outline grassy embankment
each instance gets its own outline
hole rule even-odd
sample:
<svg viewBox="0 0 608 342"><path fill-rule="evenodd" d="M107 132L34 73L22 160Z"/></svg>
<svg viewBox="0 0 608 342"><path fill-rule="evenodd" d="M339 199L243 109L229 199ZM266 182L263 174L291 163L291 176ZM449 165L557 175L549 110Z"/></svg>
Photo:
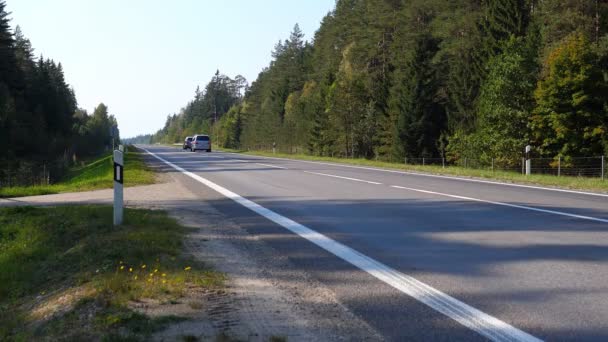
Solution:
<svg viewBox="0 0 608 342"><path fill-rule="evenodd" d="M604 192L608 192L608 180L603 181L599 178L579 177L563 176L559 177L550 175L534 175L526 176L516 172L500 171L493 171L485 169L475 169L456 166L448 166L444 168L439 165L409 165L363 159L351 159L343 158L321 157L302 154L290 154L276 153L261 151L242 151L219 148L217 150L261 156L282 158L303 160L327 162L401 170L435 174L477 178L524 184L537 185L570 189L587 190Z"/></svg>
<svg viewBox="0 0 608 342"><path fill-rule="evenodd" d="M112 156L108 154L85 163L84 165L72 168L64 178L56 184L24 187L20 187L0 188L0 197L15 197L39 195L95 190L99 189L112 188L113 184L113 163ZM143 159L143 154L131 146L125 156L125 165L124 172L125 186L131 186L147 184L152 184L155 180L154 172L147 167Z"/></svg>
<svg viewBox="0 0 608 342"><path fill-rule="evenodd" d="M126 209L124 226L112 227L112 208L104 206L70 206L53 208L36 208L28 207L0 209L0 309L0 340L30 341L37 340L147 340L153 332L183 318L172 316L149 317L135 310L133 304L141 300L153 300L161 305L177 304L189 291L221 288L224 280L222 275L207 268L202 264L182 254L182 240L187 229L180 226L164 212Z"/></svg>

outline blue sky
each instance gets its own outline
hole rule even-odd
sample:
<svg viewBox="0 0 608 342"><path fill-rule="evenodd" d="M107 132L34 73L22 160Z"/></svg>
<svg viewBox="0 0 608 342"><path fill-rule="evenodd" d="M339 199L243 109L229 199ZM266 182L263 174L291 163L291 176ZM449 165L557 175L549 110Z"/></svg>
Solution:
<svg viewBox="0 0 608 342"><path fill-rule="evenodd" d="M103 101L118 120L122 138L144 133L151 133L162 127L168 114L176 112L192 98L197 85L204 86L217 69L232 77L240 73L251 83L271 59L271 51L277 40L287 38L295 23L299 23L308 40L312 38L324 15L334 8L335 0L184 0L167 1L144 0L7 0L7 10L12 13L12 24L21 26L23 33L31 40L37 54L63 63L67 81L74 87L80 107L90 110Z"/></svg>

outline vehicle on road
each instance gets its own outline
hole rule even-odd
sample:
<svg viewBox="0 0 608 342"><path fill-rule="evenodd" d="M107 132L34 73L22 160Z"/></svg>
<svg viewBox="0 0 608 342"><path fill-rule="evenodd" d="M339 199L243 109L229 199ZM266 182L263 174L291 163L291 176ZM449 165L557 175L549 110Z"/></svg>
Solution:
<svg viewBox="0 0 608 342"><path fill-rule="evenodd" d="M191 150L193 137L186 137L184 141L183 147L183 151L184 150L188 149Z"/></svg>
<svg viewBox="0 0 608 342"><path fill-rule="evenodd" d="M201 135L197 135L193 136L191 146L191 150L192 152L196 152L198 150L204 150L208 152L211 152L211 141L209 136L200 134Z"/></svg>

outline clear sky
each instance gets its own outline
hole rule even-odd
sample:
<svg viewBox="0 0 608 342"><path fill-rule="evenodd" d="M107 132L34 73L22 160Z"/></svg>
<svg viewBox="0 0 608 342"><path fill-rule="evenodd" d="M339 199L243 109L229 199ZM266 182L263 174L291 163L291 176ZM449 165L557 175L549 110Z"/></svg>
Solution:
<svg viewBox="0 0 608 342"><path fill-rule="evenodd" d="M231 77L241 73L251 83L271 59L271 50L277 41L287 38L295 23L299 24L307 39L312 38L324 15L334 8L335 0L175 0L171 1L147 0L7 0L7 10L11 12L12 26L20 25L24 35L30 39L37 54L62 63L68 82L74 87L79 105L90 112L99 102L104 102L117 118L123 138L145 133L153 133L164 125L167 115L178 112L193 96L197 85L203 87L217 70Z"/></svg>

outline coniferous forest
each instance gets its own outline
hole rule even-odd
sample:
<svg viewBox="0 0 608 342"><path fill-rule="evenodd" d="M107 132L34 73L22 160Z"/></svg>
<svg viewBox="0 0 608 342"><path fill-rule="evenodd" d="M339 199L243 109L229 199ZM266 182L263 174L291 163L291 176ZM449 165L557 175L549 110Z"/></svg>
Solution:
<svg viewBox="0 0 608 342"><path fill-rule="evenodd" d="M608 150L608 0L337 0L334 10L324 17L314 36L308 42L296 24L288 39L275 45L270 63L250 86L240 75L233 79L217 73L202 91L197 89L194 99L178 114L169 116L164 127L151 138L156 142L175 143L192 133L210 133L218 146L246 149L265 149L275 143L279 151L329 156L376 158L396 161L404 158L491 159L507 164L520 160L526 145L531 144L536 156L569 158L604 155Z"/></svg>
<svg viewBox="0 0 608 342"><path fill-rule="evenodd" d="M65 80L61 63L56 62L41 55L37 58L32 45L17 25L13 31L11 20L4 1L0 1L0 186L27 185L38 182L42 176L48 181L60 178L72 164L81 158L98 155L112 146L113 138L117 141L119 137L111 132L112 127L118 127L114 117L108 114L108 108L103 103L96 107L92 115L78 108L74 91Z"/></svg>

